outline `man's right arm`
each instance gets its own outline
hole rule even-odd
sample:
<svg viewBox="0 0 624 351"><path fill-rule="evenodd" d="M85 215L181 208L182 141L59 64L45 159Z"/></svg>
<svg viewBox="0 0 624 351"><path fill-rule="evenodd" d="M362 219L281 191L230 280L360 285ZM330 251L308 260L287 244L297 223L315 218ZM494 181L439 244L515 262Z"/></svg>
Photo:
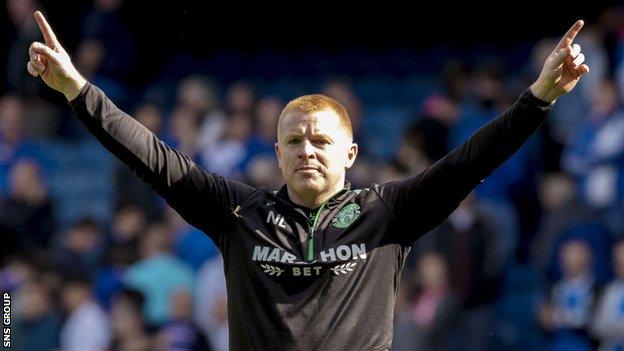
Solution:
<svg viewBox="0 0 624 351"><path fill-rule="evenodd" d="M28 72L35 77L39 76L50 87L64 94L77 116L94 136L112 153L131 168L189 222L217 239L216 235L221 234L228 226L228 219L233 206L253 192L253 188L236 182L228 181L218 176L205 171L183 154L168 147L146 128L115 106L100 89L89 83L81 76L73 65L69 56L59 42L43 15L37 10L35 17L46 43L33 42L29 50L30 61L26 64Z"/></svg>
<svg viewBox="0 0 624 351"><path fill-rule="evenodd" d="M252 192L253 188L223 178L205 171L187 156L169 147L144 126L121 110L97 87L87 82L79 92L76 98L69 103L78 118L103 146L134 171L142 180L148 184L190 223L206 231L212 235L224 230L222 221L241 198Z"/></svg>

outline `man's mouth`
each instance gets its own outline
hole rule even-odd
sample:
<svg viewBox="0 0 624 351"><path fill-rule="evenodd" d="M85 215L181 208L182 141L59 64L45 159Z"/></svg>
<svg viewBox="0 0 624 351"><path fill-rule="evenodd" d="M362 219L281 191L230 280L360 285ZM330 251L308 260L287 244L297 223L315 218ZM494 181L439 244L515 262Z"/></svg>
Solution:
<svg viewBox="0 0 624 351"><path fill-rule="evenodd" d="M299 167L295 170L299 171L304 172L309 172L318 171L318 168L313 166L301 166L303 167Z"/></svg>

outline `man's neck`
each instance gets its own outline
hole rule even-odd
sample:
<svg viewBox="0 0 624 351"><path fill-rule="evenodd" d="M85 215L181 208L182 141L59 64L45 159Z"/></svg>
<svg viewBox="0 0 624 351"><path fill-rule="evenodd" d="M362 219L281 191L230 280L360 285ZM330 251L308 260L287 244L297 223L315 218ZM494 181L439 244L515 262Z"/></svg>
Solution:
<svg viewBox="0 0 624 351"><path fill-rule="evenodd" d="M287 187L288 195L291 201L298 205L311 209L315 209L319 207L329 200L332 197L343 189L344 187L344 182L342 182L343 185L334 187L331 191L327 191L322 193L314 194L299 194L294 192L291 188Z"/></svg>

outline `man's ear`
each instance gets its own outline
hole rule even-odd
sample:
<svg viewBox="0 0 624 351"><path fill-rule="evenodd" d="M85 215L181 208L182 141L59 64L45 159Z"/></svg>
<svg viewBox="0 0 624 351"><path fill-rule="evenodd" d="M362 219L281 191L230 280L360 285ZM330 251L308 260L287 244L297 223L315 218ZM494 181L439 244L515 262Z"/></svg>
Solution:
<svg viewBox="0 0 624 351"><path fill-rule="evenodd" d="M274 148L276 156L278 162L278 166L281 170L281 150L279 149L279 145L280 144L276 143L274 144Z"/></svg>
<svg viewBox="0 0 624 351"><path fill-rule="evenodd" d="M356 143L352 143L349 147L347 157L347 161L345 167L347 169L349 169L354 163L358 153L358 146Z"/></svg>

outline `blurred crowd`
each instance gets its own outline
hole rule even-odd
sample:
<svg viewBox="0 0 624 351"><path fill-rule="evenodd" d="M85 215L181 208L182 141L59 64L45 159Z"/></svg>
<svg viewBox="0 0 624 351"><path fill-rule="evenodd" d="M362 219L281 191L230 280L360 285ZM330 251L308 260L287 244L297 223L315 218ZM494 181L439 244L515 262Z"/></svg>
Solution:
<svg viewBox="0 0 624 351"><path fill-rule="evenodd" d="M443 224L417 241L407 262L396 303L394 350L624 350L624 56L624 7L610 7L585 27L578 39L592 71L571 94L558 99L545 125L519 151L477 188ZM129 169L104 152L73 117L67 105L26 72L27 47L40 36L31 15L39 6L35 0L6 0L6 8L13 28L11 49L6 53L5 93L0 98L0 288L13 294L12 340L15 350L228 350L228 337L225 281L221 256L209 237L187 224ZM271 88L271 81L244 76L231 80L202 73L163 76L156 81L129 84L138 62L132 34L119 15L123 0L95 0L84 16L81 39L73 51L73 61L86 78L168 144L186 154L209 171L254 185L277 189L284 183L273 152L278 116L286 101L303 91L299 83L339 100L348 110L361 151L355 166L346 174L354 189L418 174L468 138L478 128L506 109L532 83L557 39L543 39L524 52L524 64L510 71L505 64L514 53L501 51L499 56L482 60L466 57L441 57L440 70L419 77L378 75L294 77L278 82L282 89Z"/></svg>

